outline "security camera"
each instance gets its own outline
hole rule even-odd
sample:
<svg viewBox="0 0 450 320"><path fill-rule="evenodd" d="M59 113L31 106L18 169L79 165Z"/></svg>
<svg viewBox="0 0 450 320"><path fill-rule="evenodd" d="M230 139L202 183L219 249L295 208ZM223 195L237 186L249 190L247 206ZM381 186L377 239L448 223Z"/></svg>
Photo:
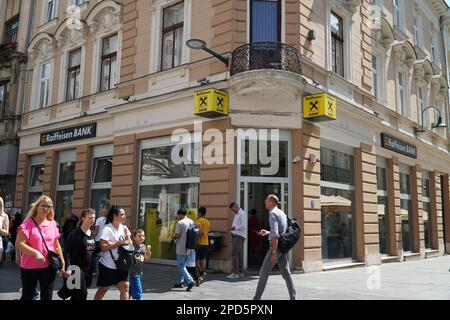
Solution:
<svg viewBox="0 0 450 320"><path fill-rule="evenodd" d="M295 164L301 161L301 157L300 156L296 156L292 161L293 164Z"/></svg>

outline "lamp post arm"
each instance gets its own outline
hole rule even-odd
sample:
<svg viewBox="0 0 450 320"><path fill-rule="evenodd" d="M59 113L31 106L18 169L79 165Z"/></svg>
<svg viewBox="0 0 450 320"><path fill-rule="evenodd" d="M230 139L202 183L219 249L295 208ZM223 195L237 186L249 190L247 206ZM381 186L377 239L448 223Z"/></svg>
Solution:
<svg viewBox="0 0 450 320"><path fill-rule="evenodd" d="M425 111L427 111L429 109L434 109L438 111L439 117L441 116L441 112L439 108L432 106L430 106L426 108L422 111L422 128L424 128L424 115Z"/></svg>
<svg viewBox="0 0 450 320"><path fill-rule="evenodd" d="M229 59L225 57L206 47L203 47L202 49L207 52L209 53L221 61L228 67L229 61Z"/></svg>

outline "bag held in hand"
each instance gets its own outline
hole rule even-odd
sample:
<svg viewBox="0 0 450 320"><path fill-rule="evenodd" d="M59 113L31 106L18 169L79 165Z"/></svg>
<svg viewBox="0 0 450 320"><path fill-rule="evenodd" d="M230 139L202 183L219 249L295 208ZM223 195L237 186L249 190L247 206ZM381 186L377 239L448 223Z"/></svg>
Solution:
<svg viewBox="0 0 450 320"><path fill-rule="evenodd" d="M119 246L121 247L118 247L118 259L116 260L113 255L110 249L110 253L112 258L115 263L117 270L122 271L129 271L131 268L133 260L134 254L134 247L133 249L129 249L126 247Z"/></svg>
<svg viewBox="0 0 450 320"><path fill-rule="evenodd" d="M32 219L40 234L43 242L48 253L48 259L50 263L50 266L53 270L58 271L62 269L62 261L60 257L56 252L52 251L50 251L47 245L40 228L36 221L33 219Z"/></svg>

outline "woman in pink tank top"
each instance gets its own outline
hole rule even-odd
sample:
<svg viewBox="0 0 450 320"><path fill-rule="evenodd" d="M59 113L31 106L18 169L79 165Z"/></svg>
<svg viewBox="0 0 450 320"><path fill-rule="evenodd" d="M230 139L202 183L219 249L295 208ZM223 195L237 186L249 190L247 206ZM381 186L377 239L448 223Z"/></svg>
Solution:
<svg viewBox="0 0 450 320"><path fill-rule="evenodd" d="M48 255L48 250L58 253L63 263L63 267L60 271L60 275L64 274L65 266L61 247L59 243L60 233L57 225L54 219L53 201L48 197L43 195L33 204L25 220L19 227L16 243L18 248L22 254L20 264L21 269L22 291L22 300L31 300L37 284L39 281L41 292L41 300L52 300L53 289L56 276L56 271L50 267ZM43 242L44 237L45 243Z"/></svg>

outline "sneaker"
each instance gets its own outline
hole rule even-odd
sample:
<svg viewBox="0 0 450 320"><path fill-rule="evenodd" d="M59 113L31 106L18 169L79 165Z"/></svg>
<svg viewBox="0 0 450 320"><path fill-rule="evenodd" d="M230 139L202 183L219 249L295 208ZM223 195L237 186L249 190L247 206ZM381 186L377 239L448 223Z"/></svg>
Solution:
<svg viewBox="0 0 450 320"><path fill-rule="evenodd" d="M196 286L199 287L201 283L200 278L196 280L195 283Z"/></svg>
<svg viewBox="0 0 450 320"><path fill-rule="evenodd" d="M191 284L189 284L186 290L186 291L191 292L191 291L195 284L193 281Z"/></svg>
<svg viewBox="0 0 450 320"><path fill-rule="evenodd" d="M226 277L229 279L235 279L239 278L239 274L232 273Z"/></svg>
<svg viewBox="0 0 450 320"><path fill-rule="evenodd" d="M204 278L205 278L207 274L204 270L201 274L201 277Z"/></svg>
<svg viewBox="0 0 450 320"><path fill-rule="evenodd" d="M175 283L174 288L183 288L183 284L181 283L177 284L176 285Z"/></svg>
<svg viewBox="0 0 450 320"><path fill-rule="evenodd" d="M244 278L245 277L245 273L241 273L240 272L239 277Z"/></svg>

